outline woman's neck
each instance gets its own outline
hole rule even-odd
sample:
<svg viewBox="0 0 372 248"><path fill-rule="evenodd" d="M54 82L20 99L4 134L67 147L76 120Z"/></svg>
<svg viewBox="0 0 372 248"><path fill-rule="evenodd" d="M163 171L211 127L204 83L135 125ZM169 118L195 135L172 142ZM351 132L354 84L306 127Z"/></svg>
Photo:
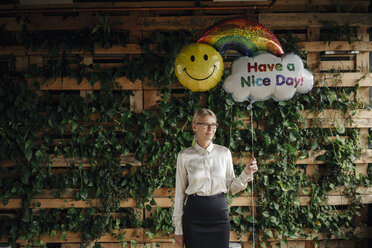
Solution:
<svg viewBox="0 0 372 248"><path fill-rule="evenodd" d="M201 141L197 140L198 145L204 149L206 149L211 143L211 141L209 140Z"/></svg>

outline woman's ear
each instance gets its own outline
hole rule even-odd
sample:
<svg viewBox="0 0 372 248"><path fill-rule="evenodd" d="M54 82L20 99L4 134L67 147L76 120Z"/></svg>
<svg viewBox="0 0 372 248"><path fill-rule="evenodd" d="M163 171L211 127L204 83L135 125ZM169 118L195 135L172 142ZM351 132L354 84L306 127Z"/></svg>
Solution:
<svg viewBox="0 0 372 248"><path fill-rule="evenodd" d="M196 131L196 124L192 123L192 127L194 134Z"/></svg>

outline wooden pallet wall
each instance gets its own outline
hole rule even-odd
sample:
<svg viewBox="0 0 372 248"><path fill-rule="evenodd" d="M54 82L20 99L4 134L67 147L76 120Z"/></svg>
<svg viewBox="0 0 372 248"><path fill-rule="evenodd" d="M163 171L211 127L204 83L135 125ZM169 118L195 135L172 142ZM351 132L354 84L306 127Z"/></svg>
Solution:
<svg viewBox="0 0 372 248"><path fill-rule="evenodd" d="M372 76L369 72L369 54L372 50L368 29L372 26L372 14L366 13L369 6L369 1L352 1L314 0L285 1L280 0L270 9L258 8L270 1L258 2L255 10L248 4L246 9L232 10L204 9L177 12L169 10L149 11L121 11L110 17L111 22L119 21L121 24L115 29L128 33L130 43L125 46L114 46L110 49L94 48L94 53L79 51L71 51L69 55L80 55L84 57L84 65L99 63L101 68L108 68L118 65L121 57L141 55L142 51L138 41L149 36L151 32L157 31L194 30L199 33L217 21L231 16L242 16L256 20L274 32L293 31L301 39L301 45L307 53L307 62L315 78L315 87L324 87L325 82L331 87L352 87L359 83L358 95L359 101L369 104L369 89L372 85ZM368 164L372 163L372 150L368 146L369 130L372 126L372 111L361 108L353 117L354 123L351 127L341 111L329 109L321 113L314 113L307 110L303 111L303 115L308 121L309 127L314 119L320 120L323 128L333 128L336 117L348 128L360 128L360 146L362 150L362 157L355 161L357 174L367 175ZM97 21L93 12L82 12L77 15L72 12L70 16L50 15L39 13L30 13L30 23L27 28L32 31L49 30L79 30ZM117 80L119 86L114 90L133 91L134 95L130 96L129 104L134 112L138 113L145 109L156 108L161 88L151 86L147 80L131 82L128 78L124 77ZM41 66L50 58L48 51L40 50L28 50L21 46L9 46L0 49L0 57L14 55L16 60L15 67L16 72L27 72L30 66L34 64ZM333 21L340 25L350 24L358 27L359 41L350 44L346 41L333 41L329 44L320 40L324 21ZM73 188L60 199L53 198L53 190L46 190L32 201L38 209L49 208L88 208L87 202L73 200ZM98 82L92 86L85 78L79 85L75 79L59 78L55 80L50 80L41 87L40 91L78 91L82 97L102 88ZM137 240L138 247L158 243L164 248L175 247L170 237L159 236L151 241L145 234L146 230L138 229L117 230L126 233L126 241ZM371 226L354 231L362 241L331 240L328 247L367 247L372 231ZM296 164L307 166L303 172L310 176L314 174L315 167L326 166L315 158L326 151L309 151L309 158L299 159ZM69 233L64 241L59 236L53 237L46 236L41 238L47 243L60 243L62 247L78 247L80 243L79 234ZM173 189L160 189L155 192L154 197L158 207L168 208L172 206ZM357 190L362 196L362 203L366 204L361 218L367 219L369 207L372 203L372 187L361 187ZM17 21L13 13L4 17L0 15L0 25L5 24L5 29L12 32L19 32L22 27ZM328 204L341 206L350 204L350 200L340 191L328 193ZM312 240L299 238L288 241L288 245L280 247L299 247L310 248L316 246ZM22 199L10 199L7 205L0 204L0 213L21 209ZM144 218L151 216L152 211L138 210L133 199L120 201L121 208L130 208L140 212ZM70 161L59 157L52 157L52 166L55 173L69 166ZM252 207L250 196L240 196L233 199L231 206L245 206ZM110 235L105 235L99 241L106 247L118 247L117 239ZM230 241L243 242L244 247L252 247L247 234L239 238L233 231ZM74 6L78 8L108 7L107 3L80 3ZM134 166L143 166L130 155L121 158L123 166L128 163ZM115 7L140 7L145 3L115 3ZM193 2L172 2L173 7L192 7ZM310 201L310 195L304 195L299 198L301 205L306 206ZM333 56L325 54L326 50L339 53L338 60L328 59ZM335 13L340 5L343 10L353 9L356 13ZM165 6L170 3L156 3L148 2L146 6ZM4 162L0 166L7 167L15 166L14 162ZM204 6L223 6L205 1ZM174 89L184 89L180 84L170 86ZM328 238L321 234L314 234L320 240ZM336 76L331 69L337 69L342 72ZM97 204L98 199L90 199L90 203ZM249 116L242 120L249 125ZM332 81L335 77L339 78L337 85ZM84 161L79 161L86 167L90 165ZM2 5L0 9L6 9L8 5ZM19 240L19 245L24 246L23 242ZM278 241L270 240L273 245Z"/></svg>

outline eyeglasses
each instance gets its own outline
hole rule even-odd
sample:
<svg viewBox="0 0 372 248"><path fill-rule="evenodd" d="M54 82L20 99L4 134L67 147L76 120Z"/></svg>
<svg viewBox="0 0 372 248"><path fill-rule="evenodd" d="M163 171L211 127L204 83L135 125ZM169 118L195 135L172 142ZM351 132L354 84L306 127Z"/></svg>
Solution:
<svg viewBox="0 0 372 248"><path fill-rule="evenodd" d="M195 124L199 125L203 125L201 126L205 129L212 128L210 129L215 129L219 126L218 125L217 123L204 123L200 122Z"/></svg>

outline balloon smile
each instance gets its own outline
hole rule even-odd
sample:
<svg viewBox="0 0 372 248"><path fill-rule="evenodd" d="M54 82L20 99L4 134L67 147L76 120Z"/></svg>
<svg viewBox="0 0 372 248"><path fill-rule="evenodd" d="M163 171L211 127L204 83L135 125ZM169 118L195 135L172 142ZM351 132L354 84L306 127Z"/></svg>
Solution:
<svg viewBox="0 0 372 248"><path fill-rule="evenodd" d="M192 79L199 81L202 81L207 79L212 76L216 69L216 65L213 65L213 69L212 73L208 76L204 78L200 79L198 79L193 77L189 74L188 73L186 69L186 68L185 66L184 70L188 76Z"/></svg>

